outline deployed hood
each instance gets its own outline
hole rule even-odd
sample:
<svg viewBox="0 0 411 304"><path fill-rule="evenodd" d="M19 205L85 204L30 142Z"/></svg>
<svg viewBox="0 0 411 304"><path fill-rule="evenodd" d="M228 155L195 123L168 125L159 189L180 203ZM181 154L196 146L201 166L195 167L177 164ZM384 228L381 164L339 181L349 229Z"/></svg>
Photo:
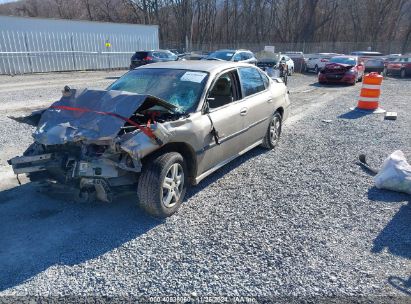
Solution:
<svg viewBox="0 0 411 304"><path fill-rule="evenodd" d="M47 145L63 144L67 142L74 142L84 140L91 142L95 141L114 139L125 123L124 118L128 119L138 110L142 111L149 108L156 107L164 111L173 111L174 106L158 98L148 95L142 95L119 91L109 90L87 90L89 89L78 90L72 89L69 93L43 112L40 119L36 130L33 134L34 139L39 143Z"/></svg>

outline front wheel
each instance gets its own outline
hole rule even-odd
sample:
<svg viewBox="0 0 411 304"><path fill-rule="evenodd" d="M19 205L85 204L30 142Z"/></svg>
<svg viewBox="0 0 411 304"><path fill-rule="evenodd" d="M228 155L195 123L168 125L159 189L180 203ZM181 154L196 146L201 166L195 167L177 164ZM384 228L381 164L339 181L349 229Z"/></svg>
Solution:
<svg viewBox="0 0 411 304"><path fill-rule="evenodd" d="M279 112L275 112L271 118L271 120L262 144L263 147L269 149L273 149L278 143L280 139L282 127L282 118L280 113Z"/></svg>
<svg viewBox="0 0 411 304"><path fill-rule="evenodd" d="M182 155L176 152L168 152L148 161L144 166L139 179L137 193L140 207L154 217L163 218L170 216L176 212L180 206L184 198L187 188L188 174L186 165Z"/></svg>

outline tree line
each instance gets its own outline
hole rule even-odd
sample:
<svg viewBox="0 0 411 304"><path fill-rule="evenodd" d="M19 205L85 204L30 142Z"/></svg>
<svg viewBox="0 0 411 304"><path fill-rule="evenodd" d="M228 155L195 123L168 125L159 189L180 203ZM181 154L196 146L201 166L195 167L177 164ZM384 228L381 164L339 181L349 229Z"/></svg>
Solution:
<svg viewBox="0 0 411 304"><path fill-rule="evenodd" d="M411 50L411 0L69 0L22 0L17 2L0 5L0 14L9 15L99 21L146 24L159 24L160 45L165 46L172 45L178 47L189 46L193 49L202 49L216 45L239 46L246 44L306 43L337 42L363 43L374 49L395 42L403 52Z"/></svg>

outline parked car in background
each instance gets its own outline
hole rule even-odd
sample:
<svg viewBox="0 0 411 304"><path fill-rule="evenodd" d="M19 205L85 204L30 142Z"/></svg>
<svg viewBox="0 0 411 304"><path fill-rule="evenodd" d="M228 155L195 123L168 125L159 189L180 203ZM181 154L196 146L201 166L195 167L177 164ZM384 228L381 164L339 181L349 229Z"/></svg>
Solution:
<svg viewBox="0 0 411 304"><path fill-rule="evenodd" d="M384 59L384 73L386 69L386 67L388 63L393 61L403 55L401 54L388 54L383 57Z"/></svg>
<svg viewBox="0 0 411 304"><path fill-rule="evenodd" d="M307 59L306 64L306 72L314 71L317 74L328 63L330 58L336 56L340 55L342 54L332 53L314 53L316 54L311 54L311 56Z"/></svg>
<svg viewBox="0 0 411 304"><path fill-rule="evenodd" d="M398 57L390 61L386 64L385 73L387 75L396 75L402 77L400 78L404 78L408 76L411 76L411 55L403 55L405 56Z"/></svg>
<svg viewBox="0 0 411 304"><path fill-rule="evenodd" d="M176 55L180 58L181 58L186 55L189 54L183 51L184 50L176 49L169 49L169 51Z"/></svg>
<svg viewBox="0 0 411 304"><path fill-rule="evenodd" d="M305 57L304 56L303 52L299 51L288 51L283 54L291 58L294 64L293 70L292 72L296 71L301 72L305 71L306 67Z"/></svg>
<svg viewBox="0 0 411 304"><path fill-rule="evenodd" d="M201 60L206 58L211 52L201 51L192 51L187 53L181 58L188 60Z"/></svg>
<svg viewBox="0 0 411 304"><path fill-rule="evenodd" d="M379 52L363 51L355 51L350 53L352 54L350 55L357 56L358 56L360 60L364 62L366 72L376 72L380 73L383 72L384 68L384 59L383 54Z"/></svg>
<svg viewBox="0 0 411 304"><path fill-rule="evenodd" d="M364 74L365 69L362 61L356 56L335 56L330 59L323 69L321 69L318 75L318 80L320 84L329 83L345 83L355 85L357 81L362 81Z"/></svg>
<svg viewBox="0 0 411 304"><path fill-rule="evenodd" d="M132 56L131 60L130 69L133 69L140 66L152 63L161 62L173 61L177 61L179 58L177 55L168 50L153 50L149 51L138 51Z"/></svg>
<svg viewBox="0 0 411 304"><path fill-rule="evenodd" d="M257 66L268 74L272 78L282 78L283 82L287 85L288 73L288 68L285 61L280 61L282 54L265 51L261 51L256 54L257 60L258 58Z"/></svg>
<svg viewBox="0 0 411 304"><path fill-rule="evenodd" d="M289 114L290 102L286 87L283 82L271 79L257 67L242 63L207 61L186 61L185 63L175 62L155 63L129 71L105 90L67 90L65 95L51 106L24 121L38 127L33 135L34 141L23 154L8 161L16 174L27 173L31 180L51 180L69 189L81 198L86 199L92 195L103 201L111 201L113 193L124 191L125 186L136 192L136 202L151 215L162 218L169 216L176 212L182 203L188 186L197 184L203 179L237 157L260 145L267 149L273 149L279 142L283 124Z"/></svg>
<svg viewBox="0 0 411 304"><path fill-rule="evenodd" d="M294 61L288 56L283 54L281 54L280 57L280 64L281 62L286 64L288 73L288 76L291 76L293 74L295 67Z"/></svg>
<svg viewBox="0 0 411 304"><path fill-rule="evenodd" d="M256 64L257 60L255 56L252 51L241 49L237 50L223 49L222 50L218 50L211 53L205 58L203 59L208 60L221 60L226 61L243 62L252 64Z"/></svg>

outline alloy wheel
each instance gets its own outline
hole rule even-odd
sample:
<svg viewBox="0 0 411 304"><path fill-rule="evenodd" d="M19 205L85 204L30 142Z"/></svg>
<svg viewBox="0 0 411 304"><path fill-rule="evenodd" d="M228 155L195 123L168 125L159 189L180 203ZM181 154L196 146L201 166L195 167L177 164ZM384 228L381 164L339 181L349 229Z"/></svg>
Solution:
<svg viewBox="0 0 411 304"><path fill-rule="evenodd" d="M272 144L275 144L278 140L280 136L281 128L281 122L279 117L278 116L274 116L270 124L270 140Z"/></svg>
<svg viewBox="0 0 411 304"><path fill-rule="evenodd" d="M162 201L163 205L167 208L171 208L179 201L184 185L184 172L182 166L178 163L174 163L168 170L166 175L164 178L162 185Z"/></svg>

